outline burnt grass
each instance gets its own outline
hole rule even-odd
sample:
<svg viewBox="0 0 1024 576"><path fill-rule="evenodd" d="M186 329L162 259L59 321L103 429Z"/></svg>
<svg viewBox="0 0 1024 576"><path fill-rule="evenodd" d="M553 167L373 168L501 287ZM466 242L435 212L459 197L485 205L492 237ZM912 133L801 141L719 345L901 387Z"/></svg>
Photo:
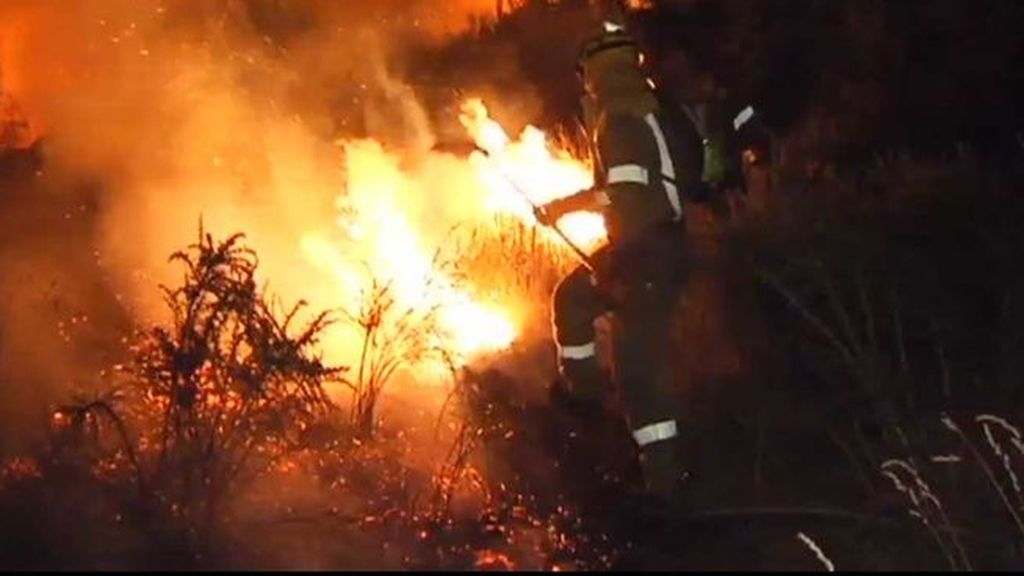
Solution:
<svg viewBox="0 0 1024 576"><path fill-rule="evenodd" d="M1024 568L1024 438L1024 269L1022 263L1024 148L1016 94L1020 41L1011 29L1021 8L1012 2L737 2L693 2L694 10L652 18L677 34L653 30L654 41L685 44L762 110L772 137L772 163L751 170L749 191L729 217L696 205L691 211L691 274L680 305L673 362L688 476L680 503L658 520L635 501L638 466L622 419L584 417L552 406L546 391L554 372L552 342L532 341L455 373L448 434L432 466L411 465L408 457L425 443L392 422L369 439L341 413L311 411L288 392L248 424L241 448L267 446L276 457L225 484L206 483L208 461L175 451L168 468L139 440L154 406L137 397L109 395L113 379L91 397L72 397L41 377L0 370L3 388L36 391L51 409L44 418L19 420L31 443L0 438L0 569L549 569L818 570L830 563L840 570L1019 570ZM0 152L0 255L3 265L45 243L47 261L61 264L64 297L97 318L85 364L93 372L138 358L130 315L107 293L82 245L88 243L100 212L95 188L51 196L35 193L44 155L38 150ZM514 81L489 64L509 46L523 46L519 68L543 99L543 118L556 123L572 116L571 48L563 45L583 2L528 2L511 16L424 56L412 69L440 83L457 84L460 76L497 87ZM259 373L284 386L297 375L313 391L330 375L295 331L277 331L285 317L243 283L233 285L252 298L233 301L246 339L268 345L255 373L245 355L220 354L232 385L242 382L261 393ZM150 350L175 370L191 373L171 332L170 341ZM137 391L157 385L166 373L136 374ZM13 422L25 401L12 402L0 414ZM25 329L0 317L4 338ZM283 424L275 414L300 414Z"/></svg>

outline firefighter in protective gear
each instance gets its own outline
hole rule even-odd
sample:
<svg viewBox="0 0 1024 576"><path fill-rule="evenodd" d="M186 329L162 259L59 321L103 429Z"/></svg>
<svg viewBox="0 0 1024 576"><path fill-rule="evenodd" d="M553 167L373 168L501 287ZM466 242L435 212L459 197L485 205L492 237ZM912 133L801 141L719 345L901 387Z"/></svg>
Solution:
<svg viewBox="0 0 1024 576"><path fill-rule="evenodd" d="M700 186L699 154L671 132L641 66L637 43L620 27L606 24L605 33L584 45L579 64L585 92L582 102L585 123L595 156L595 187L541 207L538 218L549 226L568 213L578 211L602 212L608 230L609 244L591 256L592 272L581 265L557 286L552 300L554 332L562 381L572 399L602 408L614 382L621 395L632 434L640 453L647 490L657 495L670 498L683 473L676 450L679 427L671 394L670 346L672 317L684 278L684 200ZM594 320L611 310L613 365L611 378L603 372L597 358Z"/></svg>

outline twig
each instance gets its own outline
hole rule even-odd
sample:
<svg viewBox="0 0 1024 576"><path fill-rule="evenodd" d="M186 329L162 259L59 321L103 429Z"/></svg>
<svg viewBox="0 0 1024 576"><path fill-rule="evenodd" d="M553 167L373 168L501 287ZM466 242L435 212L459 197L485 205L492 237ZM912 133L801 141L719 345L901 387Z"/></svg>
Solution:
<svg viewBox="0 0 1024 576"><path fill-rule="evenodd" d="M1006 492L998 481L992 468L978 449L974 442L972 442L957 424L950 417L944 417L943 422L949 430L953 431L963 442L984 472L990 483L996 491L1013 520L1022 536L1024 536L1024 521L1016 508L1011 502Z"/></svg>
<svg viewBox="0 0 1024 576"><path fill-rule="evenodd" d="M833 563L826 555L817 543L804 533L803 532L799 532L796 537L810 550L814 553L816 557L822 564L827 572L835 572L835 567Z"/></svg>

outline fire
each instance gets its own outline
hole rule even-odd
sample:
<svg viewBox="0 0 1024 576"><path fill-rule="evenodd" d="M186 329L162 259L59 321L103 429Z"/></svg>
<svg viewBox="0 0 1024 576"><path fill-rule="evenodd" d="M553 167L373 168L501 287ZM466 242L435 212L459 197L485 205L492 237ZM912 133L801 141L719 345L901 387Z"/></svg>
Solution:
<svg viewBox="0 0 1024 576"><path fill-rule="evenodd" d="M158 10L129 3L92 2L80 11L64 11L61 1L26 1L0 8L0 118L26 118L36 136L59 124L51 139L52 173L111 174L110 201L104 203L100 251L116 277L114 282L147 320L162 318L164 302L151 296L152 280L172 281L162 268L166 255L190 240L197 215L214 231L245 231L261 258L261 275L285 301L308 300L312 309L353 310L368 287L368 278L389 284L400 309L436 309L442 347L463 359L508 347L529 326L544 320L527 317L523 301L514 302L489 280L468 278L435 262L434 254L445 245L447 232L460 223L482 230L501 214L534 226L531 204L518 191L537 204L576 192L592 184L588 164L556 146L536 127L511 138L478 100L466 103L461 118L470 136L489 153L466 156L390 148L376 140L343 141L344 179L332 173L335 152L321 140L321 121L339 110L295 114L279 100L313 55L331 54L338 60L312 70L311 88L335 83L318 75L336 65L362 82L368 76L355 52L337 52L336 37L329 34L330 50L297 51L286 59L263 61L244 41L223 60L223 50L165 35L164 17L186 13L194 2L164 2ZM345 116L366 109L368 132L392 142L422 142L430 129L420 103L390 80L370 79L371 94L384 91L386 103L355 98ZM582 249L594 248L604 236L603 222L597 214L564 217L559 226ZM359 360L357 337L333 328L322 344L329 361L348 366ZM489 3L481 0L459 0L440 11L431 3L412 3L437 14L448 29ZM315 13L337 19L351 15L368 24L378 22L376 9L345 10L324 7ZM404 21L387 24L380 34L409 33ZM225 9L224 26L243 26L235 9ZM256 70L268 76L257 87L241 81ZM21 108L16 116L4 108L9 95ZM212 8L196 14L198 22L221 10ZM53 26L68 33L54 44ZM553 245L562 240L549 232Z"/></svg>
<svg viewBox="0 0 1024 576"><path fill-rule="evenodd" d="M478 301L446 273L438 269L433 257L434 249L422 240L422 231L404 210L405 199L415 187L400 167L398 158L387 153L379 143L368 141L355 141L344 144L349 192L339 198L337 204L342 215L337 222L347 242L360 246L361 258L375 279L390 286L390 295L402 309L423 311L436 308L445 348L464 356L506 348L514 339L517 329L512 319L498 307ZM329 263L345 294L358 294L365 288L366 273L358 264L344 259L334 247L314 238L307 238L304 244L307 254L315 260Z"/></svg>
<svg viewBox="0 0 1024 576"><path fill-rule="evenodd" d="M398 307L412 311L436 310L441 347L464 359L510 347L528 319L519 317L514 306L493 296L499 287L482 285L455 275L434 257L446 239L437 232L440 226L464 224L494 226L494 215L513 216L530 225L536 224L530 202L541 203L588 188L592 182L590 167L567 152L553 149L543 131L529 126L516 141L490 116L482 101L467 101L460 118L470 135L487 154L479 152L463 158L433 152L410 168L408 158L372 140L343 141L347 190L336 200L338 236L307 235L301 244L307 258L334 277L339 297L365 294L368 270L375 280L387 284ZM575 243L584 248L594 248L606 237L603 222L598 214L569 215L558 224Z"/></svg>
<svg viewBox="0 0 1024 576"><path fill-rule="evenodd" d="M460 120L482 151L474 153L471 159L478 171L481 183L488 192L489 210L516 215L531 224L536 223L532 205L539 205L593 186L592 170L586 164L575 159L566 151L553 151L545 134L531 125L526 128L518 141L512 141L502 127L489 116L487 109L480 100L470 100L464 104ZM575 244L585 249L594 249L607 239L604 220L598 214L579 213L566 215L557 224Z"/></svg>
<svg viewBox="0 0 1024 576"><path fill-rule="evenodd" d="M440 327L448 340L447 347L464 354L507 347L513 341L516 331L512 319L500 309L476 301L447 274L437 269L430 250L418 235L415 225L389 199L388 191L401 189L400 182L389 181L396 176L395 170L375 170L375 158L367 158L350 146L347 152L352 161L350 176L357 186L367 186L378 191L379 195L368 196L362 193L355 197L361 204L355 209L359 215L369 215L370 221L355 221L344 217L340 224L357 238L367 239L367 229L374 229L377 235L371 241L374 247L374 273L391 281L397 299L410 307L424 309L435 306L439 309Z"/></svg>

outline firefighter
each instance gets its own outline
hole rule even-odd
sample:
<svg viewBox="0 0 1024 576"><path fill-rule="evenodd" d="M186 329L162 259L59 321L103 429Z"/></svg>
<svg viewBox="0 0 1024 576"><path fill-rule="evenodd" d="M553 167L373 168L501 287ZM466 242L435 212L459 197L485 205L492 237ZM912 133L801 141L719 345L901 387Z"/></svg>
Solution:
<svg viewBox="0 0 1024 576"><path fill-rule="evenodd" d="M552 312L560 375L555 391L602 412L614 385L622 397L630 429L639 452L648 494L671 499L683 472L676 449L680 431L672 394L670 344L673 313L685 276L685 252L684 201L701 186L701 177L699 139L683 139L670 126L641 67L636 41L620 27L606 22L604 32L584 45L578 65L585 92L581 102L585 124L595 157L595 187L545 205L538 210L538 220L552 226L565 214L577 211L602 212L608 231L609 244L591 256L589 266L581 266L561 281L552 297ZM606 375L598 361L594 321L609 310L612 318L612 372Z"/></svg>

